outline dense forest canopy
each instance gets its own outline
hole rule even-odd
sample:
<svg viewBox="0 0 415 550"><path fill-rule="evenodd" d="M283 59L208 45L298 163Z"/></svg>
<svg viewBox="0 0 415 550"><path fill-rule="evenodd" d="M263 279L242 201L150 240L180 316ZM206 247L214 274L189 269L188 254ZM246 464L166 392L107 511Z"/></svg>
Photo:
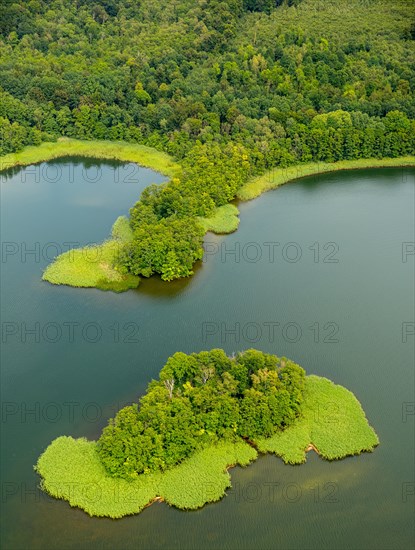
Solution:
<svg viewBox="0 0 415 550"><path fill-rule="evenodd" d="M189 355L179 352L170 357L160 373L159 380L151 382L145 395L140 399L140 403L123 408L104 430L98 442L98 452L101 460L109 473L114 476L130 479L141 473L162 470L176 465L195 451L221 440L235 441L241 438L268 437L290 425L300 414L304 388L305 372L301 367L287 359L252 349L229 358L223 350L215 349Z"/></svg>
<svg viewBox="0 0 415 550"><path fill-rule="evenodd" d="M212 214L214 208L231 201L239 187L251 177L273 167L306 162L378 157L398 157L415 151L414 57L415 47L414 3L404 0L174 0L166 3L159 0L62 0L18 2L3 0L0 33L0 155L62 136L84 139L124 140L150 145L171 154L183 164L183 176L158 190L151 189L132 210L132 222L137 236L121 255L122 269L140 275L159 273L166 281L191 274L193 262L201 257L201 233L195 218Z"/></svg>

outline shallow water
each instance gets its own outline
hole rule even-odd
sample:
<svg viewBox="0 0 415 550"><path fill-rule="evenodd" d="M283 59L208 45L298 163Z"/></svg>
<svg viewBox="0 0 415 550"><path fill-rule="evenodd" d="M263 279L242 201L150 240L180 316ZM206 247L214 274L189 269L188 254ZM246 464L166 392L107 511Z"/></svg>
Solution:
<svg viewBox="0 0 415 550"><path fill-rule="evenodd" d="M81 245L106 238L117 215L125 214L146 185L165 179L152 171L114 163L86 161L67 159L11 172L1 181L2 299L2 456L3 548L34 548L117 548L332 549L401 549L413 547L414 403L414 258L411 244L414 240L414 169L380 169L327 174L298 180L241 206L241 228L231 236L206 236L206 261L198 265L193 279L166 284L155 278L143 282L139 290L120 294L53 286L39 280L50 258L76 241ZM170 354L178 350L189 352L221 346L229 353L251 347L293 358L309 372L328 377L354 391L382 442L375 452L328 464L310 452L306 465L291 468L273 456L262 457L248 468L231 470L233 487L222 501L195 512L182 512L157 503L139 515L115 521L93 518L63 502L48 498L36 488L39 481L32 468L43 449L59 434L96 438L110 415L142 393Z"/></svg>

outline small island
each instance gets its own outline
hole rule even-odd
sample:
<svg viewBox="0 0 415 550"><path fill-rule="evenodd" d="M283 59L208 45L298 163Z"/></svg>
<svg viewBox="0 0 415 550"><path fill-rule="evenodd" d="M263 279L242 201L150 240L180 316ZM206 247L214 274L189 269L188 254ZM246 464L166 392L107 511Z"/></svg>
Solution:
<svg viewBox="0 0 415 550"><path fill-rule="evenodd" d="M306 374L304 369L289 359L251 349L228 357L222 349L187 354L179 352L170 357L160 372L159 379L151 381L145 395L135 404L123 408L109 422L96 442L64 436L56 438L40 457L35 468L41 477L41 488L53 497L66 500L74 507L79 507L92 516L119 518L139 512L152 503L160 500L183 510L197 509L208 503L220 500L231 485L228 469L235 465L246 466L256 459L259 453L274 453L287 464L305 463L307 451L314 450L324 459L335 460L373 450L379 443L378 437L366 418L360 403L350 391L324 378Z"/></svg>

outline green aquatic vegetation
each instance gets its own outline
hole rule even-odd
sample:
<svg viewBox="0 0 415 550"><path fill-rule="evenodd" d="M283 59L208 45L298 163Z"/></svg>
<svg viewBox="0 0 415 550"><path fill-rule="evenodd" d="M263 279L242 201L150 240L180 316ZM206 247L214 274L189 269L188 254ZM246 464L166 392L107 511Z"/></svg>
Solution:
<svg viewBox="0 0 415 550"><path fill-rule="evenodd" d="M352 392L341 386L336 384L325 378L310 375L306 379L301 415L291 426L269 438L259 438L254 441L261 452L271 452L281 457L286 463L297 464L305 461L307 448L312 445L322 458L333 460L367 451L371 451L379 444L379 440L375 432L368 423L361 405Z"/></svg>
<svg viewBox="0 0 415 550"><path fill-rule="evenodd" d="M237 193L237 197L241 200L245 201L254 199L265 192L276 188L290 181L303 177L337 171L344 170L383 167L394 167L415 166L415 156L404 156L396 158L386 158L380 159L376 158L366 159L344 160L336 162L315 162L296 165L283 168L277 167L270 170L265 173L250 180L243 185Z"/></svg>
<svg viewBox="0 0 415 550"><path fill-rule="evenodd" d="M182 509L196 509L202 507L208 502L216 502L225 496L226 489L231 486L228 468L236 465L246 466L257 457L257 451L245 442L238 441L234 442L222 442L211 446L196 453L183 463L160 475L160 496L169 504Z"/></svg>
<svg viewBox="0 0 415 550"><path fill-rule="evenodd" d="M61 498L95 516L119 517L139 512L154 500L162 500L180 509L195 509L222 498L231 483L228 468L235 465L246 466L257 457L257 452L277 454L288 464L304 463L307 450L314 449L323 458L332 460L373 450L380 440L368 423L361 405L351 392L327 379L315 376L306 377L303 369L288 360L254 350L249 350L229 359L222 350L211 350L189 355L177 353L170 357L160 373L160 380L151 382L147 392L138 405L123 407L108 424L97 442L63 436L53 441L39 458L35 468L41 477L41 487L55 498Z"/></svg>
<svg viewBox="0 0 415 550"><path fill-rule="evenodd" d="M17 166L25 166L64 157L77 156L96 159L115 160L123 162L134 162L142 166L150 168L168 176L175 176L181 172L181 167L166 153L144 145L117 141L102 141L94 140L88 141L66 138L61 138L54 142L46 142L36 146L29 146L18 152L5 155L0 158L0 171Z"/></svg>
<svg viewBox="0 0 415 550"><path fill-rule="evenodd" d="M127 218L121 215L114 224L112 231L112 238L100 244L70 250L57 257L54 262L47 267L43 274L42 279L51 283L59 285L63 284L78 287L94 287L104 290L111 290L117 292L124 291L139 286L140 278L129 273L122 273L118 268L120 252L124 244L128 243L132 237L132 231Z"/></svg>
<svg viewBox="0 0 415 550"><path fill-rule="evenodd" d="M108 474L100 461L95 442L65 436L61 436L53 441L39 459L35 468L42 478L41 487L44 491L56 498L67 500L71 506L81 508L92 516L102 516L118 518L139 512L155 500L164 500L169 504L178 508L187 510L201 508L205 503L221 500L230 484L230 476L226 468L237 465L246 466L257 457L257 451L243 441L232 443L224 442L198 452L181 464L164 473L143 474L131 481L113 477Z"/></svg>
<svg viewBox="0 0 415 550"><path fill-rule="evenodd" d="M237 230L240 221L238 216L239 212L238 208L232 204L227 204L217 208L211 216L203 218L203 217L198 218L198 220L206 232L210 231L217 234L226 234L231 233Z"/></svg>
<svg viewBox="0 0 415 550"><path fill-rule="evenodd" d="M133 239L133 232L128 219L126 216L119 216L112 226L111 237L120 241L124 243L129 242Z"/></svg>
<svg viewBox="0 0 415 550"><path fill-rule="evenodd" d="M139 512L157 496L157 476L144 476L135 482L130 482L109 476L102 464L96 451L96 443L83 438L75 440L71 437L62 436L53 441L39 459L35 469L42 478L41 486L43 490L52 496L66 500L73 506L81 508L92 516L106 516L115 518L130 514Z"/></svg>

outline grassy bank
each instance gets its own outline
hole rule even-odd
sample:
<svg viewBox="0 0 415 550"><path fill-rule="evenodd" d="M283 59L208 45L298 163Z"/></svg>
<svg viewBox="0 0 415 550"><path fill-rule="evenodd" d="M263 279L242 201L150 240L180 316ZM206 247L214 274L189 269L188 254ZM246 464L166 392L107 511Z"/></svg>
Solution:
<svg viewBox="0 0 415 550"><path fill-rule="evenodd" d="M62 436L53 441L40 457L35 468L42 478L41 487L53 497L67 500L71 506L81 508L92 516L104 516L117 518L138 512L155 500L163 500L175 507L188 510L200 508L206 503L220 500L231 483L227 468L236 465L246 466L257 457L257 450L243 441L235 443L224 442L197 452L179 465L163 473L141 474L133 482L109 476L100 461L96 449L96 442ZM350 391L324 378L309 375L306 379L305 399L301 417L296 423L272 438L255 441L260 452L271 452L281 457L286 463L297 464L304 462L307 448L310 444L314 445L322 457L331 460L372 450L379 442L374 430L370 427L360 404Z"/></svg>
<svg viewBox="0 0 415 550"><path fill-rule="evenodd" d="M379 442L377 435L368 423L361 405L352 392L341 386L337 385L325 378L310 375L306 378L305 399L302 408L302 415L295 423L282 432L267 439L260 439L255 442L259 450L264 453L271 452L281 457L286 463L299 464L306 461L306 450L310 444L316 448L321 457L330 460L340 459L346 456L355 455L365 451L372 451Z"/></svg>
<svg viewBox="0 0 415 550"><path fill-rule="evenodd" d="M124 162L134 162L142 166L147 167L171 177L178 175L182 168L168 154L143 145L121 142L99 141L84 141L66 138L60 138L57 142L49 143L43 143L38 146L25 147L22 151L0 157L0 171L17 166L23 166L40 163L67 156L78 156L98 159L117 160Z"/></svg>
<svg viewBox="0 0 415 550"><path fill-rule="evenodd" d="M121 274L117 269L119 251L123 244L132 239L132 231L127 218L121 215L113 225L111 238L100 244L67 251L56 258L46 269L43 274L42 279L53 284L87 288L92 287L119 292L138 287L140 279L136 276L128 274Z"/></svg>
<svg viewBox="0 0 415 550"><path fill-rule="evenodd" d="M346 170L383 167L396 167L415 166L415 156L408 156L395 158L345 160L331 163L321 162L315 162L283 168L275 168L262 175L250 180L240 188L237 194L238 198L244 201L254 199L264 192L278 187L292 180L307 176L342 170Z"/></svg>

